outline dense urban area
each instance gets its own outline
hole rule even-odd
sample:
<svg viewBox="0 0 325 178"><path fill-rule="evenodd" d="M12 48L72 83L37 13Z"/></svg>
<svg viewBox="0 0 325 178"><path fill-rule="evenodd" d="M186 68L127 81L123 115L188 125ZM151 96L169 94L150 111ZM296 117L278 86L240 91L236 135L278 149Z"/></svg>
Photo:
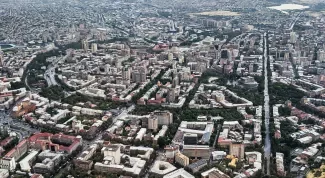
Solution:
<svg viewBox="0 0 325 178"><path fill-rule="evenodd" d="M325 178L325 0L132 0L0 0L0 178L263 178Z"/></svg>

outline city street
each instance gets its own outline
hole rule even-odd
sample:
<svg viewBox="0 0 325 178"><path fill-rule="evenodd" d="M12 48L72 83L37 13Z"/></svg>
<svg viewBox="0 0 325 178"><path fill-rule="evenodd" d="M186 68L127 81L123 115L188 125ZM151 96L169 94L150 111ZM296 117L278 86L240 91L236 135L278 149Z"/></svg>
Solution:
<svg viewBox="0 0 325 178"><path fill-rule="evenodd" d="M55 75L56 75L55 70L58 66L58 63L61 61L65 61L68 56L69 55L65 55L63 58L62 56L57 58L53 63L48 66L47 69L44 74L44 77L47 82L48 86L57 85L58 85L57 80L56 82Z"/></svg>
<svg viewBox="0 0 325 178"><path fill-rule="evenodd" d="M265 137L264 154L266 161L266 165L267 175L270 175L270 163L271 149L271 145L269 129L270 110L269 101L268 82L268 72L267 68L268 54L267 55L268 48L267 37L267 33L264 33L264 109L265 117L264 115L265 123Z"/></svg>
<svg viewBox="0 0 325 178"><path fill-rule="evenodd" d="M19 139L20 140L24 139L24 138L29 136L30 134L40 132L38 129L33 128L29 125L23 121L18 119L12 119L10 115L4 111L0 111L0 123L5 126L8 126L9 130L16 133Z"/></svg>

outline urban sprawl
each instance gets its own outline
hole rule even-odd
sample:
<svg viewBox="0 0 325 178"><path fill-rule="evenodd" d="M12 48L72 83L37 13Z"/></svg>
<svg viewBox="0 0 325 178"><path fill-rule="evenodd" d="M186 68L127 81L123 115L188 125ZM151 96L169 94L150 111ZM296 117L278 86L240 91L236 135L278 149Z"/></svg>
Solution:
<svg viewBox="0 0 325 178"><path fill-rule="evenodd" d="M179 178L260 178L264 177L295 178L325 178L325 4L322 0L168 0L161 1L155 0L1 0L0 7L0 178Z"/></svg>

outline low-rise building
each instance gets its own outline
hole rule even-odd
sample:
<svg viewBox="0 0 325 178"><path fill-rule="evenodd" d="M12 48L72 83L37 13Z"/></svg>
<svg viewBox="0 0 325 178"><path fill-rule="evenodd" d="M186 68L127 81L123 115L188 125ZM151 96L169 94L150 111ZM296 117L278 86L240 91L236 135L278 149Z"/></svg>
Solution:
<svg viewBox="0 0 325 178"><path fill-rule="evenodd" d="M38 159L42 161L40 163L36 163L33 167L34 172L37 173L43 174L46 173L53 173L54 169L54 167L59 165L63 157L64 156L60 153L53 152L49 150L44 150L38 155Z"/></svg>
<svg viewBox="0 0 325 178"><path fill-rule="evenodd" d="M11 150L1 159L0 160L0 168L4 169L13 170L16 168L16 160L17 160L27 152L29 147L29 143L27 139L23 140L15 147Z"/></svg>
<svg viewBox="0 0 325 178"><path fill-rule="evenodd" d="M198 161L191 164L187 166L191 171L193 173L195 173L199 171L204 167L207 166L208 161L206 159L202 159Z"/></svg>
<svg viewBox="0 0 325 178"><path fill-rule="evenodd" d="M20 168L21 170L26 172L30 172L31 170L32 163L36 160L36 157L38 153L38 151L32 150L24 159L19 162L20 166Z"/></svg>
<svg viewBox="0 0 325 178"><path fill-rule="evenodd" d="M215 151L211 153L212 159L212 160L216 161L214 160L221 160L225 158L227 154L226 152L222 151Z"/></svg>
<svg viewBox="0 0 325 178"><path fill-rule="evenodd" d="M165 175L165 176L162 177L164 178L195 178L195 177L186 171L185 172L184 168L183 168L176 170L170 173Z"/></svg>
<svg viewBox="0 0 325 178"><path fill-rule="evenodd" d="M220 171L220 170L216 168L212 168L206 171L201 173L201 178L231 178L228 175Z"/></svg>
<svg viewBox="0 0 325 178"><path fill-rule="evenodd" d="M208 178L229 178L231 177L217 169L215 170L214 170L210 172L209 171Z"/></svg>
<svg viewBox="0 0 325 178"><path fill-rule="evenodd" d="M0 177L3 178L8 178L9 176L9 171L6 169L0 169Z"/></svg>
<svg viewBox="0 0 325 178"><path fill-rule="evenodd" d="M90 146L86 150L81 153L81 155L74 160L74 163L76 167L81 169L83 170L87 170L91 169L92 165L93 165L93 161L89 160L94 154L95 153L97 148L98 148L98 145L96 144L94 144Z"/></svg>
<svg viewBox="0 0 325 178"><path fill-rule="evenodd" d="M29 140L31 147L35 149L45 150L50 149L56 151L65 151L69 153L70 154L74 151L80 146L82 145L82 139L80 136L76 136L78 137L61 134L55 134L55 135L48 133L37 133L30 137Z"/></svg>
<svg viewBox="0 0 325 178"><path fill-rule="evenodd" d="M150 173L152 173L154 175L159 176L163 176L177 169L176 168L176 167L171 164L167 162L161 161L156 160L153 165L151 169L150 168Z"/></svg>
<svg viewBox="0 0 325 178"><path fill-rule="evenodd" d="M276 155L276 166L277 174L280 176L285 176L286 172L285 174L284 165L284 163L283 165L284 161L284 154L282 153L277 152Z"/></svg>

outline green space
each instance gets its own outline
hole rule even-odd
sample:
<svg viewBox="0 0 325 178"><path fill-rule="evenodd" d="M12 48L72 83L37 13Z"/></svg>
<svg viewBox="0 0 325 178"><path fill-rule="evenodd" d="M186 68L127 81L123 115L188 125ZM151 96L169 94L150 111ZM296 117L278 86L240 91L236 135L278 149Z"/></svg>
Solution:
<svg viewBox="0 0 325 178"><path fill-rule="evenodd" d="M58 113L56 109L52 107L48 107L46 110L46 112L52 116L57 115L55 114L59 114Z"/></svg>
<svg viewBox="0 0 325 178"><path fill-rule="evenodd" d="M10 87L11 85L10 89L14 90L22 88L25 88L25 86L24 82L20 81L21 82L10 82Z"/></svg>
<svg viewBox="0 0 325 178"><path fill-rule="evenodd" d="M69 120L70 119L72 118L68 116L65 117L57 121L57 124L62 124Z"/></svg>
<svg viewBox="0 0 325 178"><path fill-rule="evenodd" d="M270 104L272 105L277 104L284 103L288 100L289 100L294 104L298 104L300 101L305 95L305 94L291 85L287 85L282 83L274 83L270 86L269 86Z"/></svg>
<svg viewBox="0 0 325 178"><path fill-rule="evenodd" d="M36 74L35 72L31 72L27 77L27 80L29 87L34 88L40 88L47 87L47 83L43 76L41 74L37 75Z"/></svg>
<svg viewBox="0 0 325 178"><path fill-rule="evenodd" d="M135 103L137 103L137 99L138 100L151 88L155 85L156 85L158 81L160 81L161 78L165 72L166 71L162 70L161 71L156 78L152 80L142 89L140 89L140 91L132 97L132 101Z"/></svg>
<svg viewBox="0 0 325 178"><path fill-rule="evenodd" d="M80 93L75 93L77 94L73 94L68 97L62 99L62 102L65 103L72 105L74 105L77 103L89 103L94 104L97 106L92 109L98 109L103 110L114 109L127 106L127 103L111 101L102 99L100 98L95 98L79 94Z"/></svg>
<svg viewBox="0 0 325 178"><path fill-rule="evenodd" d="M172 13L167 11L158 11L158 14L163 17L167 18L172 17Z"/></svg>
<svg viewBox="0 0 325 178"><path fill-rule="evenodd" d="M132 113L132 114L139 115L145 115L156 110L167 110L173 113L175 117L176 116L179 116L180 120L192 121L196 121L198 116L202 115L211 116L219 116L224 117L224 120L235 121L244 119L242 115L235 109L218 109L220 108L214 109L195 109L185 108L181 110L177 109L169 108L163 108L160 106L149 105L147 106L137 105L135 109Z"/></svg>
<svg viewBox="0 0 325 178"><path fill-rule="evenodd" d="M233 77L231 76L228 76L220 78L215 82L218 84L222 86L226 86L229 90L235 93L239 96L247 99L250 101L252 101L255 106L259 105L263 105L264 101L264 93L263 95L264 87L264 78L261 76L256 76L254 77L255 81L259 84L257 89L248 89L237 86L227 85L228 82L232 82L233 81Z"/></svg>
<svg viewBox="0 0 325 178"><path fill-rule="evenodd" d="M58 46L59 50L64 51L67 49L82 49L82 45L81 41L76 41L78 42L74 42L64 45L55 45Z"/></svg>
<svg viewBox="0 0 325 178"><path fill-rule="evenodd" d="M291 56L290 58L290 62L291 62L294 73L296 79L299 79L300 78L296 64L293 62L293 58Z"/></svg>
<svg viewBox="0 0 325 178"><path fill-rule="evenodd" d="M44 53L41 53L37 54L37 55L27 66L27 70L25 71L30 70L34 70L39 71L43 69L40 69L44 66L46 66L50 64L49 62L46 62L46 59L50 57L57 56L61 55L59 50L52 50Z"/></svg>
<svg viewBox="0 0 325 178"><path fill-rule="evenodd" d="M42 70L42 67L47 67L50 63L45 61L47 60L46 59L53 56L58 56L60 55L60 51L58 50L53 50L46 52L37 54L37 55L27 66L22 77L22 81L25 81L26 77L28 82L28 83L31 87L33 84L44 83L45 79L44 81L43 75L45 71L44 68Z"/></svg>
<svg viewBox="0 0 325 178"><path fill-rule="evenodd" d="M224 120L229 121L235 121L244 120L243 116L235 109L186 109L188 110L181 111L179 115L179 117L182 119L180 120L194 121L198 119L196 118L200 115L211 116L220 116L224 118Z"/></svg>
<svg viewBox="0 0 325 178"><path fill-rule="evenodd" d="M281 106L281 107L278 108L279 115L282 116L290 116L291 114L291 109L290 108Z"/></svg>
<svg viewBox="0 0 325 178"><path fill-rule="evenodd" d="M18 137L15 137L11 142L4 146L3 147L4 151L5 152L1 153L1 155L5 155L7 153L18 144L19 140ZM3 129L0 129L0 141L2 141L9 137L10 136L8 131Z"/></svg>
<svg viewBox="0 0 325 178"><path fill-rule="evenodd" d="M9 137L9 132L7 130L0 128L0 141L4 140L5 138Z"/></svg>
<svg viewBox="0 0 325 178"><path fill-rule="evenodd" d="M133 62L136 58L135 57L132 57L128 58L128 60L124 61L121 63L123 67L124 66L128 64Z"/></svg>
<svg viewBox="0 0 325 178"><path fill-rule="evenodd" d="M61 101L61 99L63 99L65 95L64 94L64 90L61 86L53 85L55 86L51 86L46 88L45 87L41 89L41 92L39 94L44 97L48 98L50 100Z"/></svg>
<svg viewBox="0 0 325 178"><path fill-rule="evenodd" d="M15 47L13 46L15 45L7 44L0 44L1 49L7 49Z"/></svg>
<svg viewBox="0 0 325 178"><path fill-rule="evenodd" d="M55 81L66 91L75 91L75 89L71 87L70 87L60 79L59 79L58 75L55 75Z"/></svg>
<svg viewBox="0 0 325 178"><path fill-rule="evenodd" d="M35 86L43 88L46 84L45 79L44 81L43 75L45 71L44 68L41 67L47 67L50 63L46 61L47 58L55 56L65 55L65 50L70 48L75 49L81 49L81 43L79 40L78 42L74 42L66 45L55 45L58 46L58 49L53 50L45 52L46 53L38 53L36 56L27 66L22 77L22 81L25 81L26 77L29 85L31 87ZM45 85L39 85L43 83Z"/></svg>
<svg viewBox="0 0 325 178"><path fill-rule="evenodd" d="M29 178L31 177L27 174L29 173L25 173L25 175L14 173L15 174L11 174L11 178Z"/></svg>

